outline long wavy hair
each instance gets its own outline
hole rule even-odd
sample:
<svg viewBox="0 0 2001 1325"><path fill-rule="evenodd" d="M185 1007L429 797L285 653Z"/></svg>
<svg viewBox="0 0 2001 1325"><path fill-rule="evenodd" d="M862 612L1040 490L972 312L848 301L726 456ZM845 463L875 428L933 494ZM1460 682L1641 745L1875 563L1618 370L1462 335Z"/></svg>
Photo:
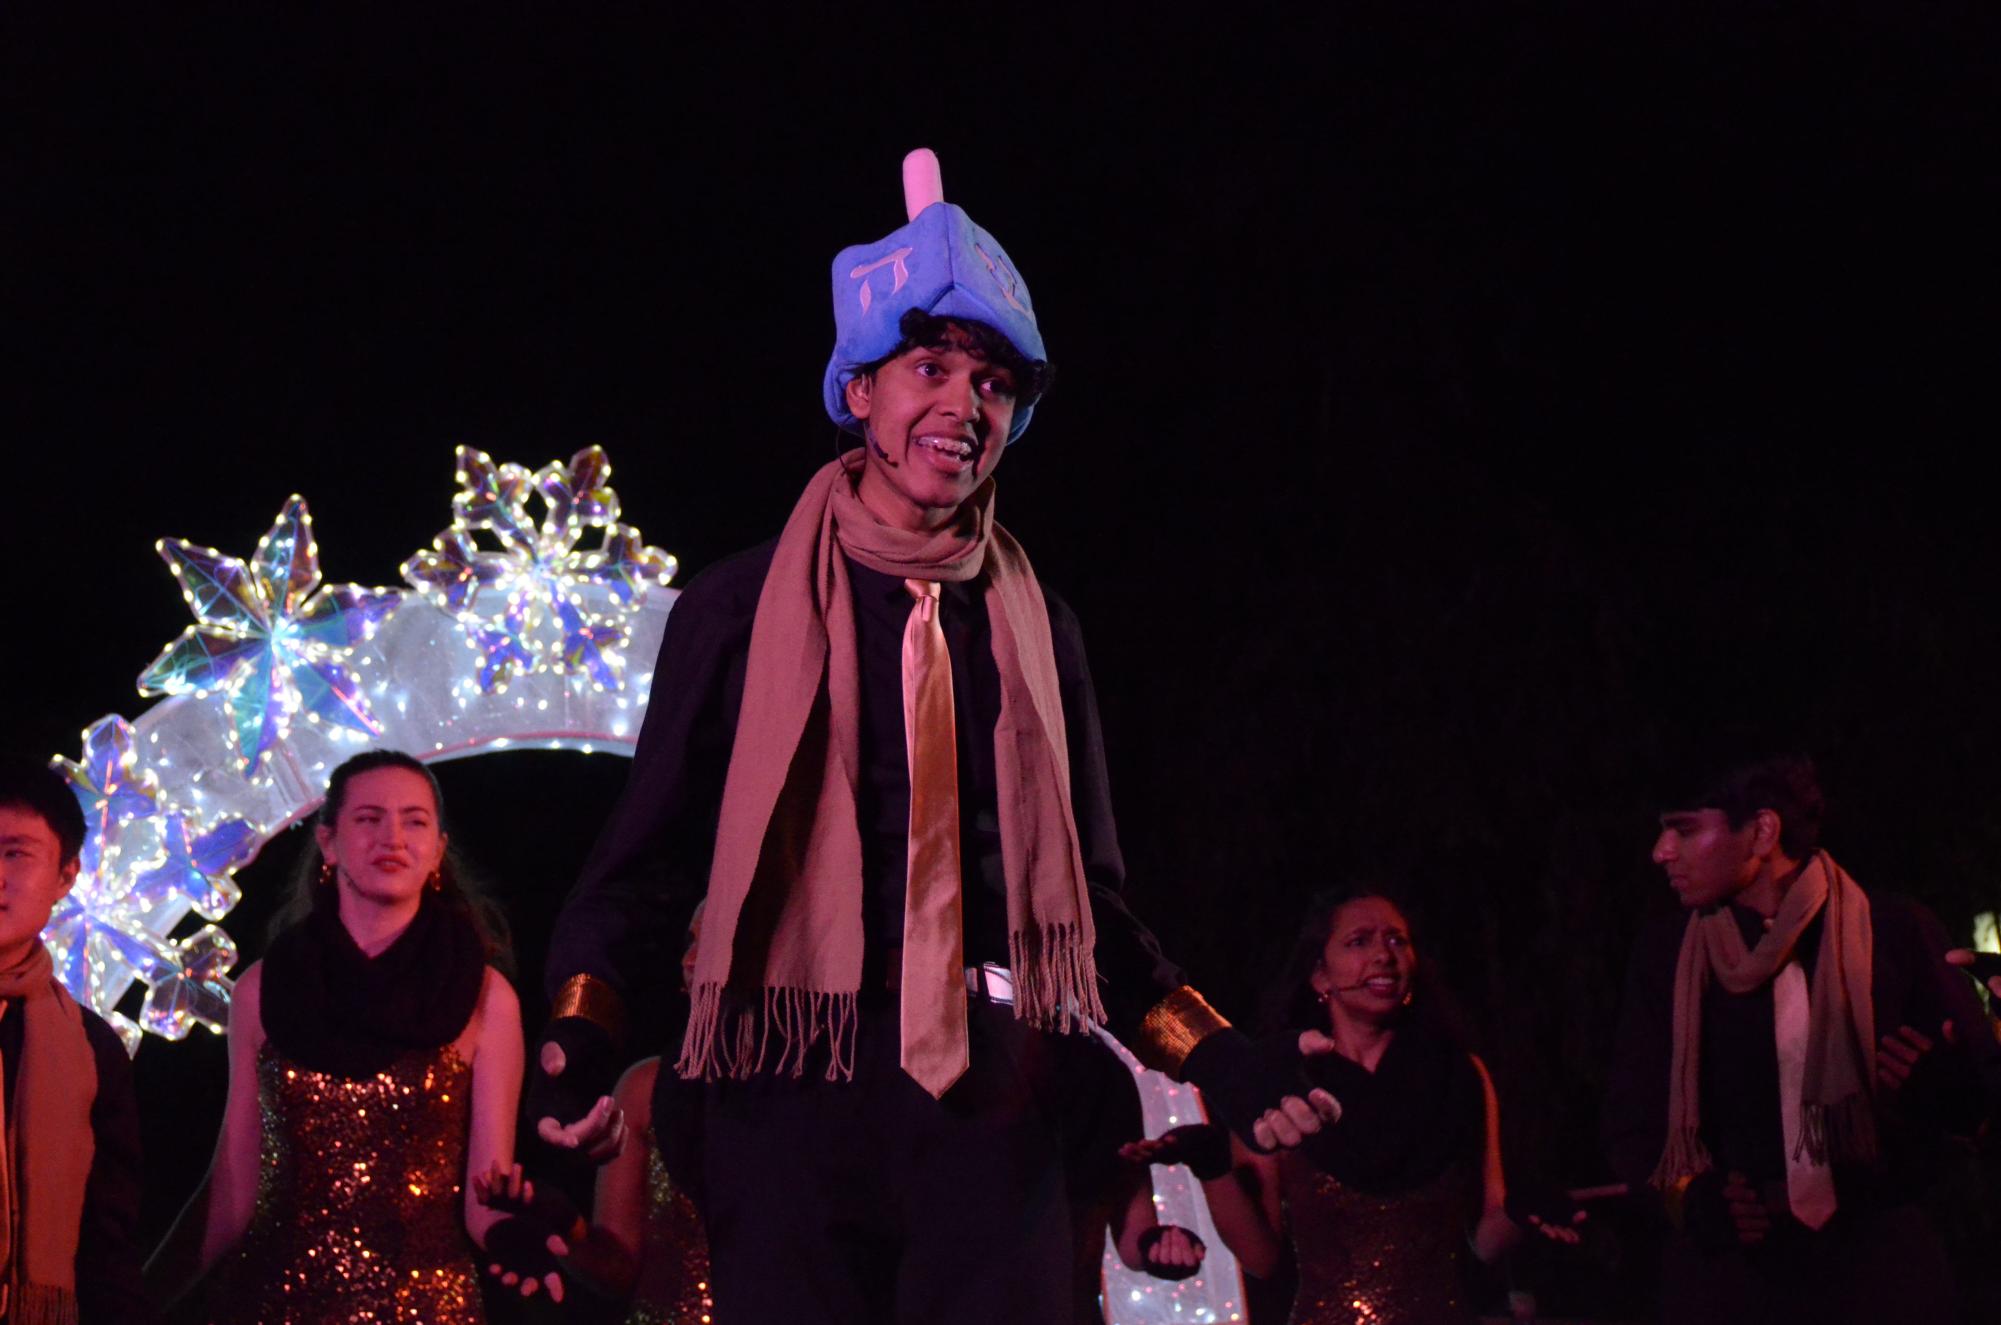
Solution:
<svg viewBox="0 0 2001 1325"><path fill-rule="evenodd" d="M439 868L439 892L444 901L469 919L480 936L489 963L511 977L514 965L510 927L504 909L492 898L458 849L448 843ZM440 833L450 834L441 786L431 770L411 755L392 749L373 749L351 757L336 768L329 779L326 798L310 823L315 827L334 828L354 777L383 768L404 769L423 777L431 789ZM292 870L286 898L271 919L266 941L294 924L302 923L313 909L316 892L321 886L323 856L315 835L309 833Z"/></svg>
<svg viewBox="0 0 2001 1325"><path fill-rule="evenodd" d="M1267 989L1261 1006L1261 1027L1267 1032L1290 1029L1326 1029L1328 1013L1311 983L1313 972L1320 965L1339 910L1351 902L1373 897L1391 903L1404 918L1417 959L1411 979L1412 1002L1399 1013L1398 1024L1414 1024L1436 1031L1465 1047L1469 1042L1466 1019L1443 983L1438 965L1426 957L1419 917L1406 896L1394 886L1372 881L1350 883L1317 894L1312 900L1289 955L1276 980Z"/></svg>

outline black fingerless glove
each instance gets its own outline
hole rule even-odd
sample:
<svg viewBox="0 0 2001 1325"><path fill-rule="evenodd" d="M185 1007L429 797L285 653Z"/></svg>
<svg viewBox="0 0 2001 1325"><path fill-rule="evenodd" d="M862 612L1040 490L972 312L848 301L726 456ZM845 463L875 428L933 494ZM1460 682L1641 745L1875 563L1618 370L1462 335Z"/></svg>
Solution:
<svg viewBox="0 0 2001 1325"><path fill-rule="evenodd" d="M509 1216L490 1226L485 1236L485 1254L488 1265L497 1265L501 1273L513 1272L524 1280L537 1279L560 1271L560 1263L546 1245L550 1231L535 1221L522 1216Z"/></svg>
<svg viewBox="0 0 2001 1325"><path fill-rule="evenodd" d="M1253 1125L1265 1111L1277 1107L1284 1095L1304 1096L1309 1090L1302 1072L1304 1060L1298 1048L1298 1031L1281 1031L1255 1042L1233 1027L1209 1034L1189 1052L1181 1068L1184 1079L1198 1086L1217 1117L1256 1151L1264 1152L1252 1136Z"/></svg>
<svg viewBox="0 0 2001 1325"><path fill-rule="evenodd" d="M1146 1273L1152 1277L1167 1280L1179 1280L1191 1277L1200 1271L1203 1259L1206 1255L1206 1245L1200 1237L1188 1230L1184 1230L1197 1249L1198 1258L1195 1264L1187 1266L1158 1264L1153 1253L1172 1226L1155 1225L1142 1231L1137 1244L1146 1266Z"/></svg>
<svg viewBox="0 0 2001 1325"><path fill-rule="evenodd" d="M601 1025L585 1018L573 1016L551 1021L540 1043L554 1043L562 1049L566 1060L563 1072L553 1077L542 1069L539 1047L531 1061L525 1113L531 1124L543 1117L553 1117L565 1126L583 1116L601 1096L611 1093L619 1067L610 1035Z"/></svg>
<svg viewBox="0 0 2001 1325"><path fill-rule="evenodd" d="M534 1199L525 1202L494 1189L484 1203L490 1208L537 1225L547 1234L554 1234L570 1242L575 1242L583 1221L579 1208L557 1184L539 1181L534 1183Z"/></svg>
<svg viewBox="0 0 2001 1325"><path fill-rule="evenodd" d="M1233 1166L1228 1130L1213 1124L1191 1124L1173 1128L1158 1139L1170 1146L1152 1161L1156 1164L1184 1164L1201 1181L1213 1181L1229 1174Z"/></svg>

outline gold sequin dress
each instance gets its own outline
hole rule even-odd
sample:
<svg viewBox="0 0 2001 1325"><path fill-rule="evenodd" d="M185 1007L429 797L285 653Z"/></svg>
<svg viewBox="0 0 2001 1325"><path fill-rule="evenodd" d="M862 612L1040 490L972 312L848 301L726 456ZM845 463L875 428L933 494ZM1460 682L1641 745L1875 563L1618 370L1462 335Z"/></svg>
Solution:
<svg viewBox="0 0 2001 1325"><path fill-rule="evenodd" d="M1371 1195L1346 1186L1294 1152L1280 1159L1281 1188L1300 1278L1289 1325L1416 1325L1476 1321L1464 1285L1468 1221L1474 1207L1473 1183L1466 1166L1455 1165L1429 1183L1393 1196Z"/></svg>
<svg viewBox="0 0 2001 1325"><path fill-rule="evenodd" d="M691 1199L671 1180L650 1126L647 1130L647 1214L643 1237L640 1274L625 1325L709 1325L713 1307L709 1292L709 1257L704 1228Z"/></svg>
<svg viewBox="0 0 2001 1325"><path fill-rule="evenodd" d="M472 1071L453 1045L407 1053L373 1076L357 1080L313 1071L286 1060L267 1041L258 1062L261 1131L259 1192L251 1228L210 1298L210 1318L219 1325L321 1325L391 1322L427 1325L479 1325L484 1320L471 1243L463 1229L462 1187L470 1119Z"/></svg>

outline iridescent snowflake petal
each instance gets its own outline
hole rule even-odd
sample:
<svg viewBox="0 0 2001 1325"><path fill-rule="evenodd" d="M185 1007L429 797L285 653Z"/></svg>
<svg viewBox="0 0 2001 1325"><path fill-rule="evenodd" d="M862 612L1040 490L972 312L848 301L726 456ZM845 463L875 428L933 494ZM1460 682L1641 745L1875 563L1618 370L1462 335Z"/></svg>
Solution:
<svg viewBox="0 0 2001 1325"><path fill-rule="evenodd" d="M243 561L180 539L161 539L155 546L174 574L199 624L234 633L262 633L270 624L270 605L263 599L253 575Z"/></svg>
<svg viewBox="0 0 2001 1325"><path fill-rule="evenodd" d="M115 713L100 719L82 732L82 759L76 763L59 757L50 762L66 778L94 829L91 846L113 825L157 813L159 790L157 777L149 770L137 768L131 725Z"/></svg>
<svg viewBox="0 0 2001 1325"><path fill-rule="evenodd" d="M457 477L462 490L454 499L455 516L469 527L489 529L509 544L529 545L534 539L526 510L532 478L524 468L512 464L496 466L489 454L463 445L457 450Z"/></svg>
<svg viewBox="0 0 2001 1325"><path fill-rule="evenodd" d="M380 622L392 612L401 600L400 591L367 589L349 584L330 587L312 598L292 620L293 635L301 644L318 649L342 650L371 638Z"/></svg>
<svg viewBox="0 0 2001 1325"><path fill-rule="evenodd" d="M590 447L576 453L568 464L554 461L535 474L535 486L545 502L545 517L542 523L543 542L553 553L567 552L584 527L601 525L617 518L617 498L607 485L611 466L602 447Z"/></svg>
<svg viewBox="0 0 2001 1325"><path fill-rule="evenodd" d="M269 531L260 539L251 563L265 601L272 606L275 615L290 615L317 588L320 578L317 550L313 540L311 515L303 498L294 493L289 499Z"/></svg>
<svg viewBox="0 0 2001 1325"><path fill-rule="evenodd" d="M153 985L142 1006L141 1021L144 1029L169 1039L182 1039L197 1022L218 1033L226 1028L233 983L227 976L239 956L235 944L225 932L211 924L174 946L179 969Z"/></svg>
<svg viewBox="0 0 2001 1325"><path fill-rule="evenodd" d="M360 681L345 667L333 663L305 662L292 669L292 679L300 697L302 709L333 725L369 735L379 735L382 729L362 694Z"/></svg>
<svg viewBox="0 0 2001 1325"><path fill-rule="evenodd" d="M594 445L576 453L569 463L570 484L574 499L573 517L589 526L607 525L617 520L619 512L618 499L610 484L612 467L607 454L602 447Z"/></svg>
<svg viewBox="0 0 2001 1325"><path fill-rule="evenodd" d="M260 843L255 829L240 819L230 819L197 837L181 814L168 815L162 833L166 854L159 864L134 874L130 904L143 910L150 917L184 905L213 920L225 914L240 900L241 893L230 874L254 858Z"/></svg>
<svg viewBox="0 0 2001 1325"><path fill-rule="evenodd" d="M494 627L473 627L469 629L469 642L481 655L478 682L482 692L491 694L503 693L512 677L533 669L536 660L534 652L528 647L526 636L530 623L525 599L518 596L509 601L508 607Z"/></svg>
<svg viewBox="0 0 2001 1325"><path fill-rule="evenodd" d="M219 634L199 626L189 626L179 638L168 646L140 675L137 682L138 693L143 696L182 694L192 690L213 689L225 684L247 658L266 649L269 643L260 635L241 637Z"/></svg>
<svg viewBox="0 0 2001 1325"><path fill-rule="evenodd" d="M450 528L434 538L432 550L419 552L404 562L400 570L406 581L446 612L457 615L472 609L480 590L505 578L510 571L505 556L479 551L466 531Z"/></svg>
<svg viewBox="0 0 2001 1325"><path fill-rule="evenodd" d="M566 600L556 605L563 634L560 670L587 675L600 688L610 690L622 687L620 672L621 651L629 633L624 626L588 617L572 602Z"/></svg>
<svg viewBox="0 0 2001 1325"><path fill-rule="evenodd" d="M283 706L283 689L276 674L278 667L272 648L265 647L250 657L228 693L227 705L236 735L238 753L246 778L252 775L278 736Z"/></svg>
<svg viewBox="0 0 2001 1325"><path fill-rule="evenodd" d="M579 559L580 577L603 586L621 606L636 604L650 585L666 585L678 570L677 560L660 549L646 546L638 530L620 523L607 529L600 549Z"/></svg>

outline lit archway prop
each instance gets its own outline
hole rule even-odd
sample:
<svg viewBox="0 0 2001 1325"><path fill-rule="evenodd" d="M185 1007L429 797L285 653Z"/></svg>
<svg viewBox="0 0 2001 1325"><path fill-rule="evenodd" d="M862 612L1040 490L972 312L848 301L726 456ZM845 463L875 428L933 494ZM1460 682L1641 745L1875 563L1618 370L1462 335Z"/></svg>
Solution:
<svg viewBox="0 0 2001 1325"><path fill-rule="evenodd" d="M236 945L212 922L185 934L188 915L219 921L241 896L232 876L276 835L319 805L331 768L366 746L401 748L429 761L523 746L630 754L652 681L650 664L677 591L666 587L677 565L623 521L604 452L594 447L533 471L460 447L451 524L403 564L404 588L324 585L308 505L294 495L248 558L175 539L157 544L195 620L139 677L140 694L165 697L135 720L107 715L84 731L80 759L56 759L85 809L89 828L78 882L44 933L64 984L114 1025L134 1052L144 1032L179 1040L196 1024L220 1031L225 1023ZM147 989L135 1020L117 1010L136 982Z"/></svg>

